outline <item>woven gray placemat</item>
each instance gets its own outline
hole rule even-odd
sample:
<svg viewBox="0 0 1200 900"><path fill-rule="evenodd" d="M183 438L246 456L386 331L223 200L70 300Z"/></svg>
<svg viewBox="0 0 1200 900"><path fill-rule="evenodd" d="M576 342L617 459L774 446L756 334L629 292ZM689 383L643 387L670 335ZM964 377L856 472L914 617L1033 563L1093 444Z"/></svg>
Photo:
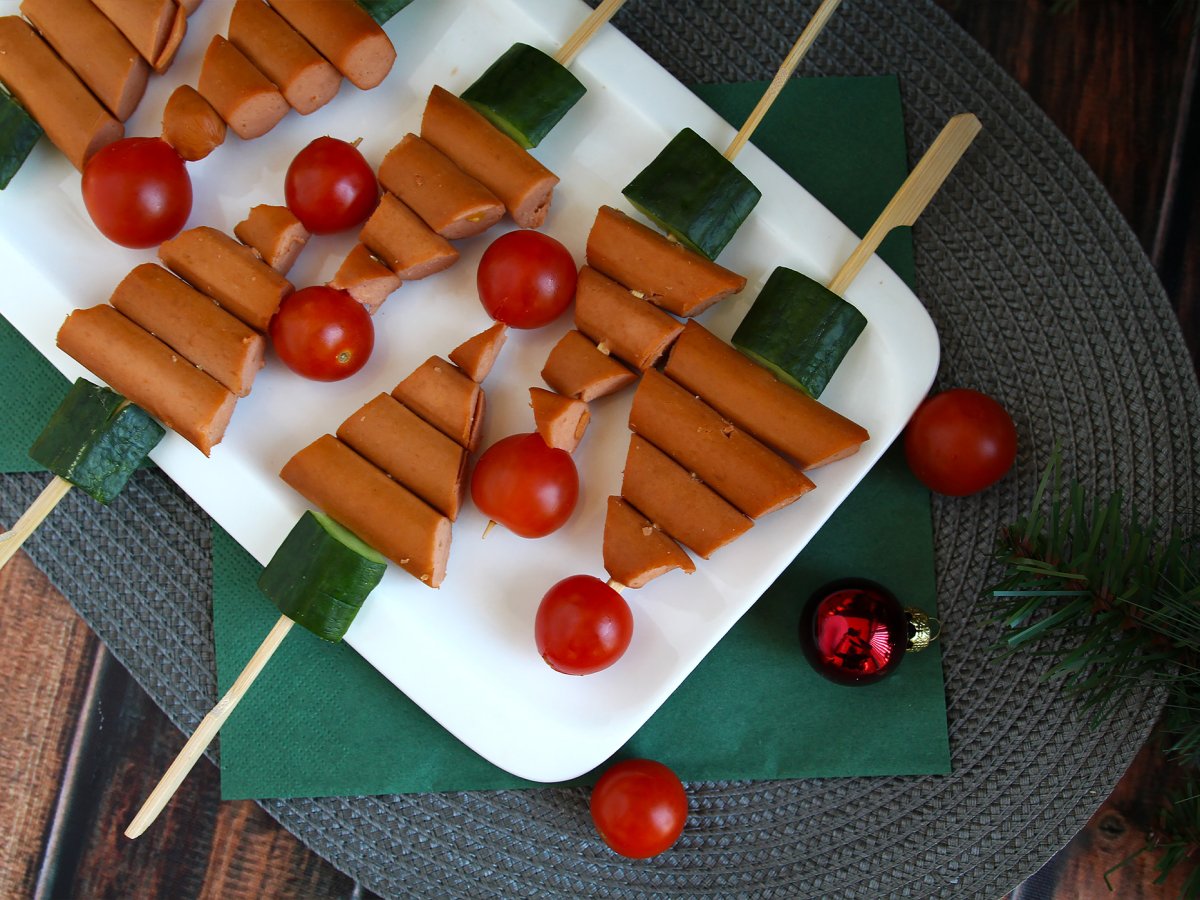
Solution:
<svg viewBox="0 0 1200 900"><path fill-rule="evenodd" d="M997 525L1025 509L1053 443L1062 441L1068 470L1096 494L1120 488L1138 509L1167 523L1194 512L1200 459L1200 393L1170 305L1133 236L1086 165L1018 87L930 1L854 0L840 9L799 74L898 74L914 158L954 112L975 111L986 129L915 230L918 288L943 336L940 386L971 386L997 396L1014 415L1022 439L1017 468L1001 485L977 497L934 501L936 549L953 772L950 776L692 784L689 826L675 849L652 861L626 862L602 848L591 825L582 788L266 802L262 805L302 841L370 889L390 897L588 896L996 897L1030 874L1082 827L1130 762L1161 708L1152 696L1138 697L1098 732L1089 729L1068 700L1037 680L1044 664L1025 656L997 662L985 649L996 636L981 625L981 590L996 576L988 561ZM72 495L27 546L32 556L175 723L191 731L214 700L208 521L158 472L143 472L109 510ZM768 78L817 4L779 0L637 0L618 13L616 25L685 83ZM0 513L10 521L33 498L44 476L7 476Z"/></svg>

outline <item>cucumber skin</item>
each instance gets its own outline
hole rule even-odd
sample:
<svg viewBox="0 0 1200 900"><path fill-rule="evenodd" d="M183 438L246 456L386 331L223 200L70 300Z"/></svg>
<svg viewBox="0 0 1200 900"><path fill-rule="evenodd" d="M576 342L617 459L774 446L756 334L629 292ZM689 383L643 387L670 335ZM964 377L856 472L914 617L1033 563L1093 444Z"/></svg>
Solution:
<svg viewBox="0 0 1200 900"><path fill-rule="evenodd" d="M586 88L572 73L546 53L526 44L516 42L459 96L526 150L535 148L586 92Z"/></svg>
<svg viewBox="0 0 1200 900"><path fill-rule="evenodd" d="M334 642L341 641L367 597L378 584L386 570L385 559L325 514L309 510L305 512L293 527L260 575L257 585L282 613L323 640Z"/></svg>
<svg viewBox="0 0 1200 900"><path fill-rule="evenodd" d="M414 0L356 0L373 18L381 26L410 4Z"/></svg>
<svg viewBox="0 0 1200 900"><path fill-rule="evenodd" d="M751 212L761 197L761 192L732 163L690 128L685 128L621 191L634 207L686 246L711 260L716 258Z"/></svg>
<svg viewBox="0 0 1200 900"><path fill-rule="evenodd" d="M17 101L0 88L0 190L5 189L16 174L43 133L42 129Z"/></svg>
<svg viewBox="0 0 1200 900"><path fill-rule="evenodd" d="M769 369L784 382L816 399L820 396L848 351L865 328L867 320L855 307L811 278L784 267L778 267L773 272L733 335L731 342L737 349Z"/></svg>
<svg viewBox="0 0 1200 900"><path fill-rule="evenodd" d="M106 505L120 492L146 456L163 437L165 430L143 410L108 388L93 384L82 378L77 380L29 449L29 455L33 460Z"/></svg>

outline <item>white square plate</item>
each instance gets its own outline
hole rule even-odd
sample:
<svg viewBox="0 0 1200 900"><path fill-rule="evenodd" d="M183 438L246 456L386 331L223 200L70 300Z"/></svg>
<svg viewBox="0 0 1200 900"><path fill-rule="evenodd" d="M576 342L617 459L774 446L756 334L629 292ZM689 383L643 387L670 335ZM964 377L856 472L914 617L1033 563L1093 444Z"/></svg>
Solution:
<svg viewBox="0 0 1200 900"><path fill-rule="evenodd" d="M601 538L607 496L619 492L631 391L593 403L593 421L577 456L582 498L573 519L555 535L532 542L498 529L481 541L485 518L469 507L456 522L448 574L440 590L430 590L393 566L345 638L366 659L463 742L495 764L525 779L548 782L570 779L602 763L642 725L798 553L892 442L932 383L938 363L938 336L921 302L877 257L868 264L846 295L869 318L868 326L821 399L868 429L872 437L857 455L810 473L818 489L757 525L689 576L674 572L626 595L636 616L633 643L616 666L590 677L567 677L550 670L533 644L533 616L544 590L567 574L588 573L603 577ZM491 323L475 296L474 277L479 255L504 228L458 244L463 259L447 272L404 285L376 314L376 351L366 367L346 382L307 382L270 358L250 397L240 400L225 438L208 459L172 433L152 454L157 464L262 563L267 561L307 504L276 476L286 459L381 391L387 391L431 354L444 354ZM458 94L515 40L553 52L589 12L576 0L418 0L386 25L399 54L389 78L369 93L344 84L332 104L305 118L291 114L267 136L247 143L232 136L207 159L190 165L196 199L189 225L209 224L228 232L257 203L283 203L283 175L294 153L321 134L363 139L361 150L374 166L407 131L418 131L425 98L435 82ZM545 228L582 261L586 236L599 204L630 210L619 191L686 124L723 149L734 130L620 33L608 26L585 48L572 67L589 92L534 153L561 178ZM55 333L70 309L104 303L122 277L154 253L122 249L98 235L81 204L78 173L44 140L0 199L0 258L5 274L0 311L70 379L88 374L55 348ZM719 260L750 279L746 291L704 316L705 325L727 339L774 267L785 265L827 281L858 241L839 221L751 145L736 160L764 197ZM537 332L513 332L487 383L488 413L484 445L510 433L533 430L528 397L550 348L570 325L569 315ZM183 50L169 73L155 79L126 133L155 136L166 99L179 83L195 84L207 39L228 25L228 3L208 0L192 18ZM347 234L313 238L290 276L297 286L327 281L355 240ZM3 0L0 13L16 12L16 0Z"/></svg>

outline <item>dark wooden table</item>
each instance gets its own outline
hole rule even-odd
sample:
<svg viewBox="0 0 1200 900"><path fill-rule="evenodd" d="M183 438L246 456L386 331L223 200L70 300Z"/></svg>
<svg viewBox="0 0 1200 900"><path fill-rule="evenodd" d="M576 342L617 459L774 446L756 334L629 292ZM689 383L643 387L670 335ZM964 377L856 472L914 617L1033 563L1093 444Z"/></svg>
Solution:
<svg viewBox="0 0 1200 900"><path fill-rule="evenodd" d="M0 866L0 897L71 897L356 897L367 893L305 848L252 802L220 802L217 771L203 760L153 828L135 843L120 836L132 814L184 742L180 735L22 553L0 573L0 681L6 688L0 701L0 807L7 812ZM1052 0L938 0L1027 90L1090 164L1142 243L1172 300L1200 372L1200 110L1196 107L1200 39L1188 16L1170 16L1171 0L1080 0L1072 10L1051 13ZM1057 858L1015 892L1015 898L1107 897L1102 874L1139 846L1168 773L1152 741L1081 834ZM1118 897L1176 897L1177 883L1153 886L1152 858L1144 857L1110 876Z"/></svg>

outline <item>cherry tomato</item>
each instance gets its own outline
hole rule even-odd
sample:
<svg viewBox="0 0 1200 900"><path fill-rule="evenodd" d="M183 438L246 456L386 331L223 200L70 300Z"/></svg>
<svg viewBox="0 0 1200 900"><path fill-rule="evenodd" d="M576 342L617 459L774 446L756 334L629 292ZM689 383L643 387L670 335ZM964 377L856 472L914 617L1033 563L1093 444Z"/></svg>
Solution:
<svg viewBox="0 0 1200 900"><path fill-rule="evenodd" d="M574 575L557 582L543 597L535 617L535 641L540 655L555 670L568 675L588 675L608 668L624 654L631 640L634 626L632 614L628 605L618 592L603 581L590 575Z"/></svg>
<svg viewBox="0 0 1200 900"><path fill-rule="evenodd" d="M318 285L296 291L284 300L269 325L269 334L276 352L286 365L299 374L314 380L331 381L343 379L359 371L369 358L374 342L374 326L366 309L345 291Z"/></svg>
<svg viewBox="0 0 1200 900"><path fill-rule="evenodd" d="M578 497L578 475L572 456L564 450L549 447L537 432L507 436L489 447L478 459L471 478L471 492L474 503L483 513L522 537L538 538L555 531L565 523L574 510Z"/></svg>
<svg viewBox="0 0 1200 900"><path fill-rule="evenodd" d="M365 220L375 209L379 194L378 184L374 171L354 145L326 135L314 140L298 153L289 166L285 178L286 205L311 234L328 234L348 229Z"/></svg>
<svg viewBox="0 0 1200 900"><path fill-rule="evenodd" d="M593 789L590 800L590 811L598 832L609 847L623 856L640 859L654 856L668 849L677 841L685 825L688 812L687 796L678 776L666 765L649 759L631 759L616 763L604 772Z"/></svg>
<svg viewBox="0 0 1200 900"><path fill-rule="evenodd" d="M910 468L920 481L937 493L954 496L963 496L981 491L1001 478L1014 464L1017 446L1017 432L1011 417L997 401L980 392L968 389L952 389L927 398L916 411L908 424L904 438L905 453Z"/></svg>
<svg viewBox="0 0 1200 900"><path fill-rule="evenodd" d="M184 227L192 207L192 186L184 161L168 143L160 138L132 137L115 141L95 153L83 167L82 190L84 203L95 225L109 239L122 246L138 249L156 246L176 235Z"/></svg>
<svg viewBox="0 0 1200 900"><path fill-rule="evenodd" d="M576 265L569 252L559 241L540 232L521 230L508 233L494 240L482 256L477 273L477 287L482 304L492 318L516 328L533 329L549 324L564 311L574 297L577 278Z"/></svg>

